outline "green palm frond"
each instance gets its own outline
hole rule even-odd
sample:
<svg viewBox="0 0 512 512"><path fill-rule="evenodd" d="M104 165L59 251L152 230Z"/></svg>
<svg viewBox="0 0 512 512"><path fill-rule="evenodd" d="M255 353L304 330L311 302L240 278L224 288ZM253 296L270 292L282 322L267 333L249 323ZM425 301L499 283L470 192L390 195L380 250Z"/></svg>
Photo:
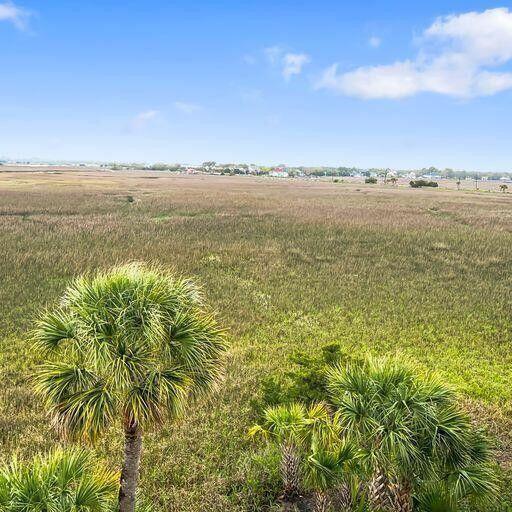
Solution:
<svg viewBox="0 0 512 512"><path fill-rule="evenodd" d="M70 397L77 393L95 386L99 379L99 377L87 369L72 362L60 361L43 364L40 366L35 381L35 388L37 392L44 396L45 401L50 408L56 407Z"/></svg>
<svg viewBox="0 0 512 512"><path fill-rule="evenodd" d="M41 352L49 352L60 347L64 341L73 339L76 333L73 316L58 308L54 311L48 312L38 321L35 329L32 334L35 345Z"/></svg>
<svg viewBox="0 0 512 512"><path fill-rule="evenodd" d="M345 441L339 441L335 446L329 446L319 439L313 438L310 452L305 461L303 469L307 486L311 489L317 491L326 491L331 488L345 477L348 477L348 468L350 463L355 459L357 452L356 448L352 443Z"/></svg>
<svg viewBox="0 0 512 512"><path fill-rule="evenodd" d="M304 431L307 424L307 411L304 405L298 403L286 404L288 405L271 406L266 408L263 414L263 423L255 425L249 429L248 436L252 438L262 438L268 440L272 439L281 444L285 442L291 442L294 444L301 444L304 438Z"/></svg>
<svg viewBox="0 0 512 512"><path fill-rule="evenodd" d="M222 366L219 362L226 350L225 339L225 331L218 326L214 317L196 310L187 310L177 311L172 323L169 327L168 336L169 336L168 349L175 361L187 371L192 379L192 389L195 394L199 394L208 389L214 382L218 381L222 374Z"/></svg>
<svg viewBox="0 0 512 512"><path fill-rule="evenodd" d="M492 498L498 490L495 473L491 466L487 464L473 464L453 470L447 477L445 481L455 497L458 499L469 497L474 497L483 500Z"/></svg>
<svg viewBox="0 0 512 512"><path fill-rule="evenodd" d="M264 413L265 425L268 431L278 438L286 438L290 436L297 436L300 431L304 427L306 415L306 409L302 404L296 403L288 405L281 405L267 408Z"/></svg>
<svg viewBox="0 0 512 512"><path fill-rule="evenodd" d="M134 421L139 424L158 423L162 422L166 416L175 417L179 415L182 411L186 396L190 387L190 380L185 373L178 368L171 368L166 370L149 372L139 386L132 387L126 400L126 406L125 417L130 421Z"/></svg>
<svg viewBox="0 0 512 512"><path fill-rule="evenodd" d="M74 394L67 397L65 401L55 406L50 412L53 413L53 420L57 429L62 431L63 434L73 438L95 441L102 433L115 419L116 401L105 386L100 384L91 388Z"/></svg>
<svg viewBox="0 0 512 512"><path fill-rule="evenodd" d="M23 465L15 460L0 470L0 504L3 512L68 512L74 510L84 512L106 512L113 509L118 488L118 475L101 467L94 458L91 453L80 449L63 450L59 448L54 450L45 456L37 456L29 465Z"/></svg>
<svg viewBox="0 0 512 512"><path fill-rule="evenodd" d="M419 512L458 512L460 509L457 500L444 486L438 484L436 485L431 485L425 488L419 495L417 501L417 508Z"/></svg>

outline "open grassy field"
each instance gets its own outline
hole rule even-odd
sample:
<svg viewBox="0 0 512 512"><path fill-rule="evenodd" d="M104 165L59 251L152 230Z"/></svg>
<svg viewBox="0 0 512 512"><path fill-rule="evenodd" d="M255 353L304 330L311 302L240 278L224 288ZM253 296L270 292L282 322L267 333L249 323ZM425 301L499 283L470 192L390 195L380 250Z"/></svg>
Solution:
<svg viewBox="0 0 512 512"><path fill-rule="evenodd" d="M511 502L507 494L512 446L512 194L439 188L431 190L359 184L200 176L175 177L162 173L63 172L59 174L0 172L0 439L2 460L17 453L22 459L51 446L56 439L28 382L36 360L26 336L39 310L57 299L70 278L78 274L132 260L154 261L198 278L222 323L229 328L230 351L224 385L215 396L197 406L181 423L146 435L141 482L145 493L165 511L262 511L272 498L266 475L244 433L255 419L251 403L264 376L285 369L288 356L297 349L311 350L336 341L355 353L399 354L437 372L460 391L476 422L486 425L496 439L498 456L504 474L503 494L496 497L496 510L506 511ZM122 436L112 433L98 448L113 463L120 461Z"/></svg>

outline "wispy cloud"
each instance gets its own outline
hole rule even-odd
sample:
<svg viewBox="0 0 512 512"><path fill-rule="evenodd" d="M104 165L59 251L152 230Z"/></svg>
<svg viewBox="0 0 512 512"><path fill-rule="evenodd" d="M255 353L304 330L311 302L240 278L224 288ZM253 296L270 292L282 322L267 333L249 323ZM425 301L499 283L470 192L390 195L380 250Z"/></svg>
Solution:
<svg viewBox="0 0 512 512"><path fill-rule="evenodd" d="M175 101L177 102L174 102L174 107L178 110L182 112L187 114L191 114L197 112L201 110L201 106L197 104L193 103L179 101Z"/></svg>
<svg viewBox="0 0 512 512"><path fill-rule="evenodd" d="M284 51L280 46L275 45L275 46L265 48L264 51L265 56L270 63L270 64L274 65L278 63L281 59Z"/></svg>
<svg viewBox="0 0 512 512"><path fill-rule="evenodd" d="M31 15L31 13L27 10L14 4L13 2L5 2L0 4L0 21L6 21L11 22L14 26L20 30L26 30L28 25L28 20Z"/></svg>
<svg viewBox="0 0 512 512"><path fill-rule="evenodd" d="M492 95L508 89L512 89L512 73L498 68L512 61L512 12L507 8L497 8L479 12L471 12L438 18L433 24L424 31L419 41L420 46L416 57L411 60L399 61L385 65L362 67L343 73L338 72L338 65L334 64L325 70L316 88L325 88L338 93L366 99L386 98L395 99L413 96L419 93L428 92L463 98Z"/></svg>
<svg viewBox="0 0 512 512"><path fill-rule="evenodd" d="M281 72L284 78L288 80L295 75L299 75L302 71L303 67L311 61L310 56L304 53L285 53L285 50L279 46L272 46L264 49L265 56L269 63L274 66L279 65L281 68Z"/></svg>
<svg viewBox="0 0 512 512"><path fill-rule="evenodd" d="M130 123L130 129L135 130L141 129L145 127L153 121L159 115L159 111L155 110L147 110L140 113L133 117Z"/></svg>
<svg viewBox="0 0 512 512"><path fill-rule="evenodd" d="M373 48L377 48L381 45L382 41L381 38L380 38L376 36L373 36L369 38L368 42L369 46Z"/></svg>
<svg viewBox="0 0 512 512"><path fill-rule="evenodd" d="M298 75L301 73L304 66L311 61L310 57L306 54L302 54L286 53L283 58L283 68L282 73L284 77L288 80L294 75Z"/></svg>

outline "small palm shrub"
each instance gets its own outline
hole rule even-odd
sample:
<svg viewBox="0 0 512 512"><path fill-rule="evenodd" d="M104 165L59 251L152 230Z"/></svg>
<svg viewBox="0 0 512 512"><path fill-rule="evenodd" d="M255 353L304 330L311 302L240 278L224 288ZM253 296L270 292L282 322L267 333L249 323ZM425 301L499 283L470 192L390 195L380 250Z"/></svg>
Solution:
<svg viewBox="0 0 512 512"><path fill-rule="evenodd" d="M336 408L335 417L345 435L351 437L366 454L366 466L369 477L368 494L374 508L402 512L410 512L413 507L413 496L432 482L443 486L458 500L471 496L488 497L496 490L495 480L491 467L491 456L485 435L473 428L467 416L458 407L456 397L452 390L434 377L420 378L416 370L390 360L370 360L365 364L338 366L330 368L327 385L331 401Z"/></svg>
<svg viewBox="0 0 512 512"><path fill-rule="evenodd" d="M281 456L280 463L280 471L283 489L281 500L285 502L293 502L298 500L302 493L302 479L301 468L303 461L304 447L310 444L313 436L327 440L336 435L330 416L325 406L321 404L316 404L308 408L299 403L266 408L263 417L263 422L252 427L249 431L249 437L261 437L270 442L276 443L279 447Z"/></svg>
<svg viewBox="0 0 512 512"><path fill-rule="evenodd" d="M56 449L48 455L36 457L30 464L22 464L15 460L0 470L0 509L4 512L38 512L68 512L72 511L89 512L109 512L115 509L118 490L118 474L101 467L90 452L80 449Z"/></svg>
<svg viewBox="0 0 512 512"><path fill-rule="evenodd" d="M210 390L221 376L223 355L225 351L224 334L211 314L207 313L200 290L190 280L177 277L166 271L137 264L127 264L91 277L86 276L76 279L66 290L58 306L41 317L34 332L35 348L46 361L38 368L35 378L36 390L43 400L53 423L60 432L69 438L93 442L115 423L123 427L125 444L123 465L120 479L119 512L134 512L141 454L143 432L177 417L194 398Z"/></svg>

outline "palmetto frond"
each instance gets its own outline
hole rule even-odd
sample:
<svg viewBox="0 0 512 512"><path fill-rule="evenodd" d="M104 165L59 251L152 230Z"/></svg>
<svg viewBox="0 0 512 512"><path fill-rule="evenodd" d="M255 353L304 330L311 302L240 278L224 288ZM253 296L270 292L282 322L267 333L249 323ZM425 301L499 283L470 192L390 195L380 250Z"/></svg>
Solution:
<svg viewBox="0 0 512 512"><path fill-rule="evenodd" d="M458 468L450 473L445 479L445 484L457 499L462 499L469 496L485 500L492 498L498 490L496 483L496 475L492 468L489 464L473 464Z"/></svg>
<svg viewBox="0 0 512 512"><path fill-rule="evenodd" d="M451 494L450 494L444 486L436 485L430 485L421 492L418 497L418 503L417 508L419 512L458 512L460 509L456 498Z"/></svg>
<svg viewBox="0 0 512 512"><path fill-rule="evenodd" d="M317 439L313 439L310 452L306 459L304 472L306 481L309 487L314 490L326 491L331 488L344 477L347 476L349 464L354 461L357 453L355 446L351 443L346 441L339 441L334 446L330 446Z"/></svg>
<svg viewBox="0 0 512 512"><path fill-rule="evenodd" d="M99 384L96 386L76 393L67 397L67 399L54 407L51 411L53 414L53 421L57 429L65 435L74 438L81 438L93 441L97 439L101 434L115 419L116 401L105 386Z"/></svg>
<svg viewBox="0 0 512 512"><path fill-rule="evenodd" d="M190 380L184 372L177 368L171 368L166 370L149 372L138 386L132 387L125 402L125 420L128 422L135 422L141 425L152 423L159 423L163 421L165 417L173 417L179 415L182 411L188 391L190 387Z"/></svg>
<svg viewBox="0 0 512 512"><path fill-rule="evenodd" d="M264 421L261 428L266 431L268 436L275 437L280 443L284 440L293 439L294 442L298 442L302 431L304 429L306 416L306 409L302 404L294 403L289 405L281 405L267 408L264 412Z"/></svg>
<svg viewBox="0 0 512 512"><path fill-rule="evenodd" d="M199 289L189 280L174 276L157 268L135 263L117 267L110 271L76 279L65 292L59 307L54 311L43 315L34 332L35 347L43 352L49 360L39 368L35 377L36 389L43 397L54 419L63 431L75 436L94 438L113 420L132 418L143 428L181 412L189 397L210 389L221 376L222 357L226 349L224 332L219 328L213 316L203 311L203 300Z"/></svg>
<svg viewBox="0 0 512 512"><path fill-rule="evenodd" d="M112 509L115 501L118 486L117 481L118 475L100 467L95 460L90 452L78 449L72 449L68 450L56 449L46 456L37 456L30 465L23 465L15 461L0 470L0 501L1 509L6 512L38 511L59 512L67 512L74 510L85 512L106 512Z"/></svg>
<svg viewBox="0 0 512 512"><path fill-rule="evenodd" d="M203 314L196 310L187 310L177 311L168 333L169 339L167 349L175 360L184 370L191 379L191 389L197 396L209 389L212 384L220 379L222 366L218 363L225 351L224 332L217 324L213 316Z"/></svg>
<svg viewBox="0 0 512 512"><path fill-rule="evenodd" d="M37 323L34 335L36 342L36 347L43 352L48 352L59 348L62 343L67 340L73 339L75 335L75 325L72 316L61 309L57 309L54 311L47 312Z"/></svg>

